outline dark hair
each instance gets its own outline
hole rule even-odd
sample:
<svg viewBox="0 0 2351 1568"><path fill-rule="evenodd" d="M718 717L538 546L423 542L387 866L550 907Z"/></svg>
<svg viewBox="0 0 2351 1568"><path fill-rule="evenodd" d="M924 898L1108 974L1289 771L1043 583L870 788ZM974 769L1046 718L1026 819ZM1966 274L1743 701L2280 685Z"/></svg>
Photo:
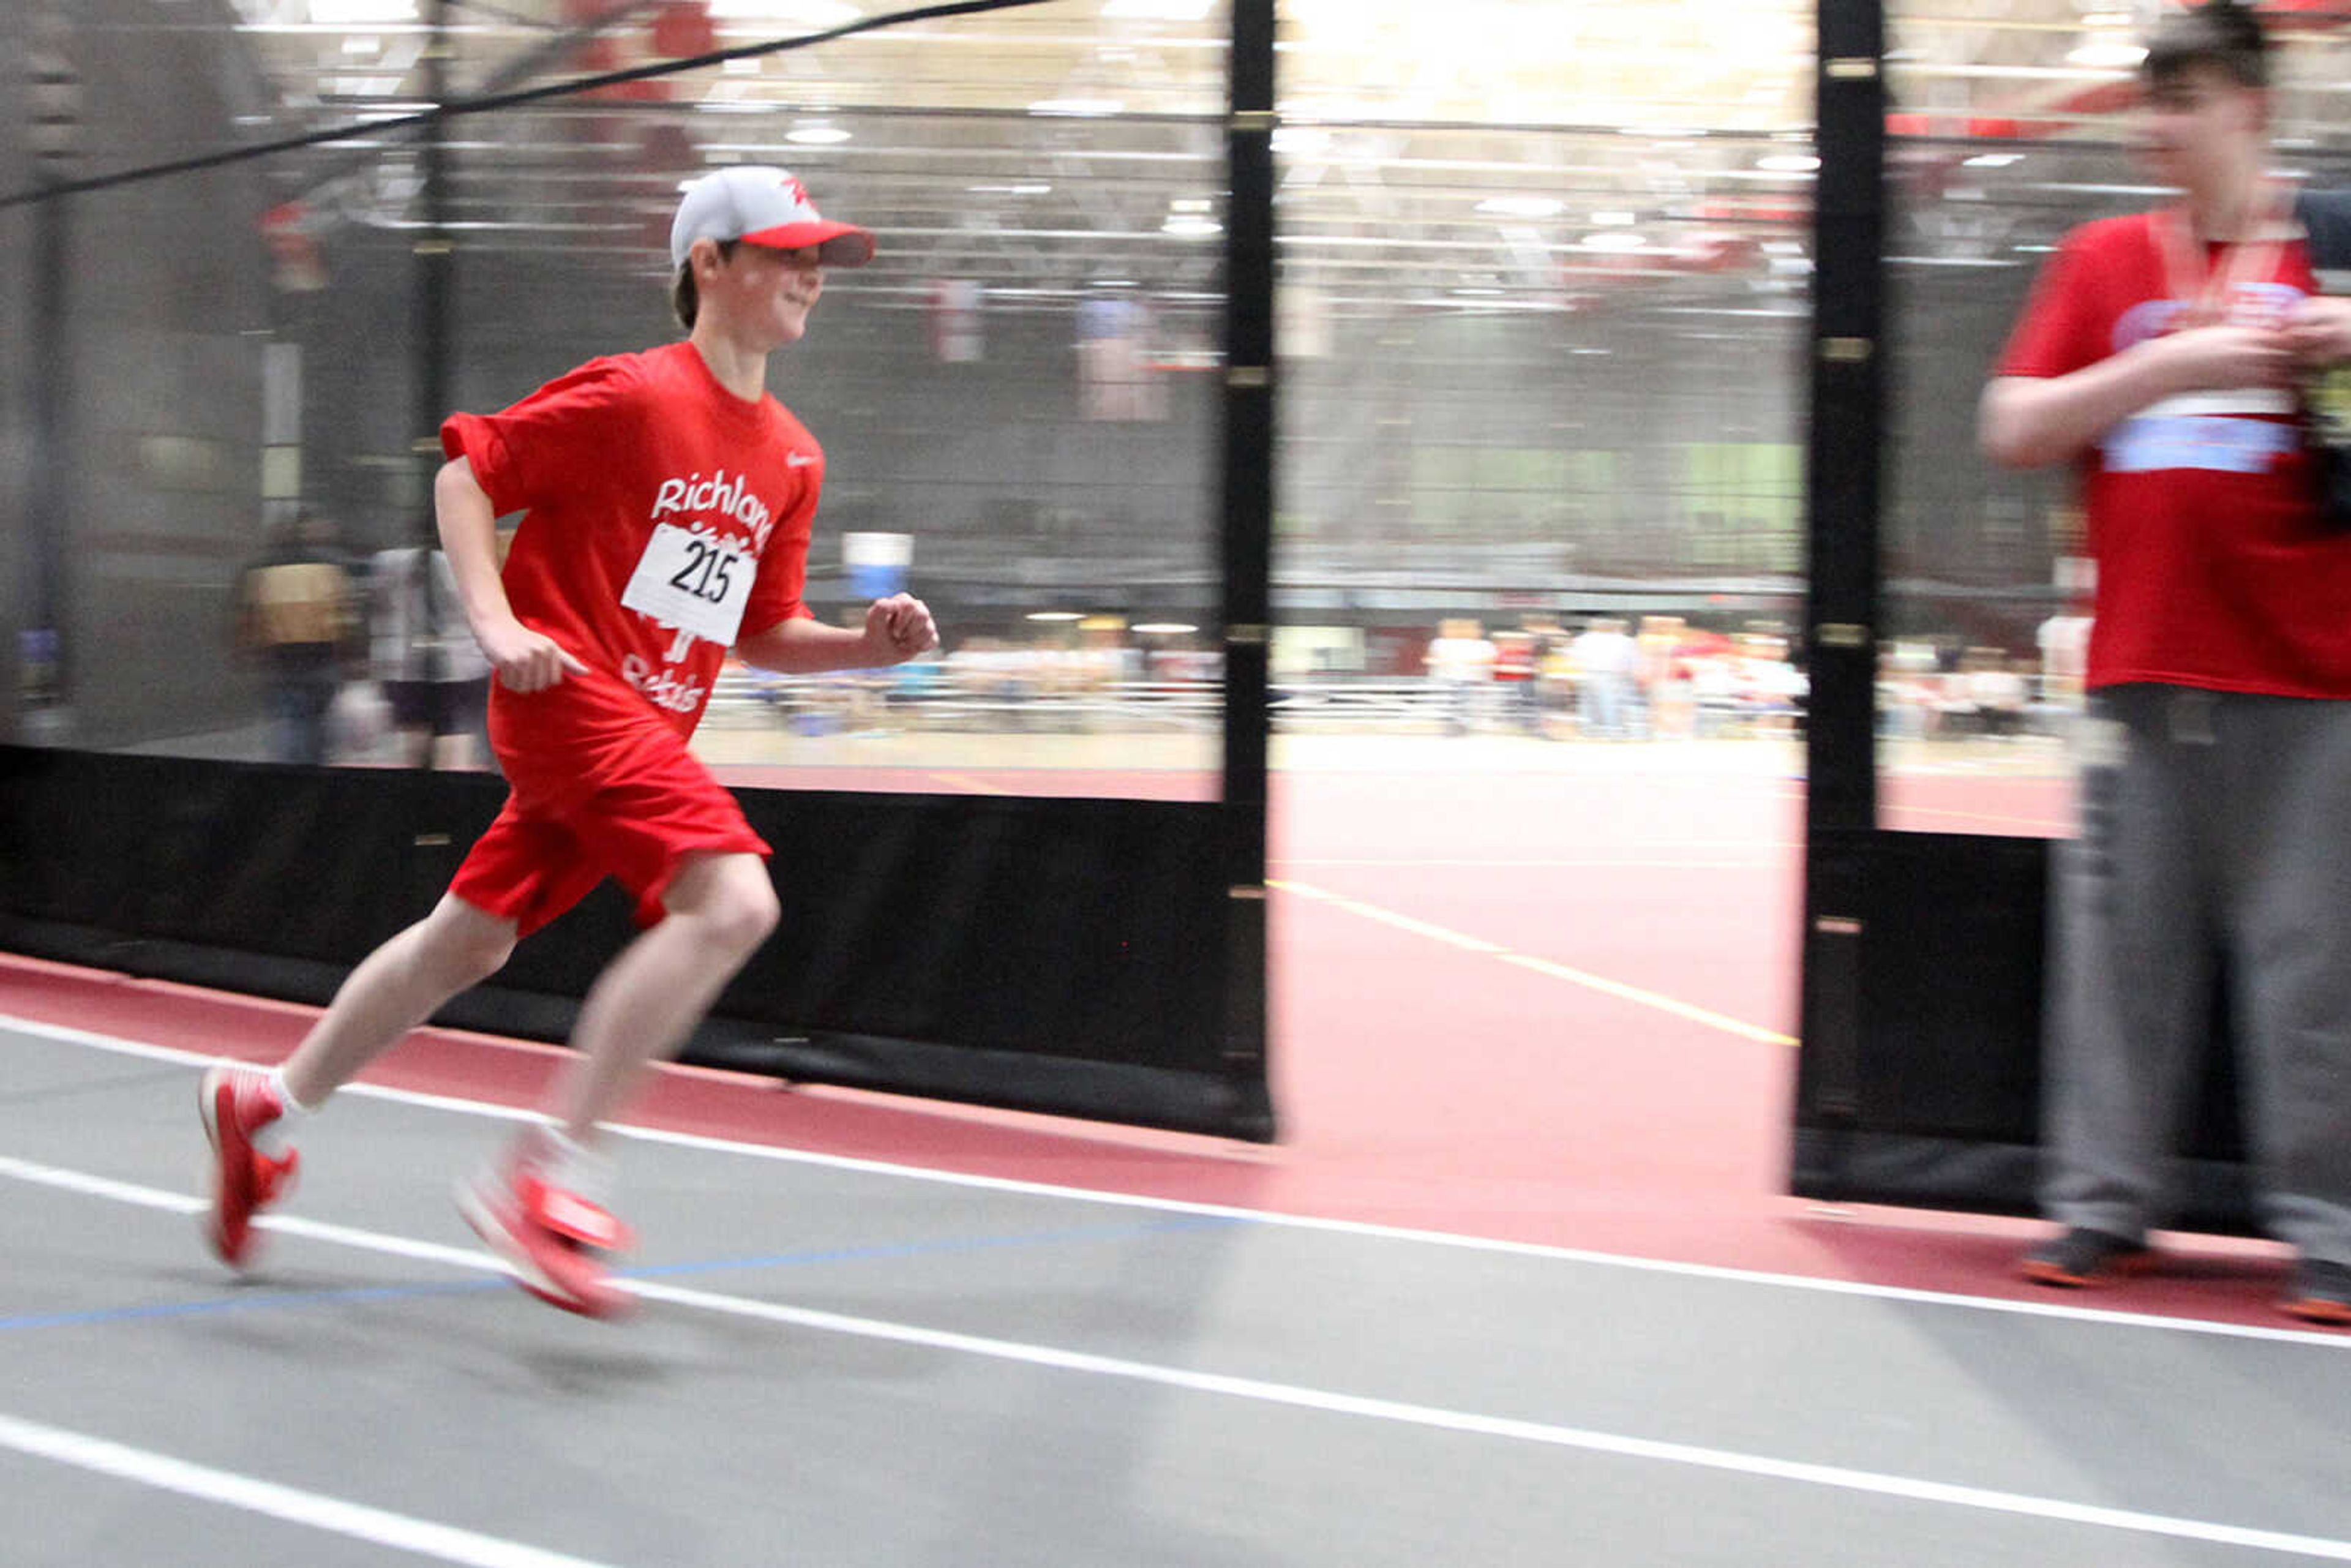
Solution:
<svg viewBox="0 0 2351 1568"><path fill-rule="evenodd" d="M2204 4L2168 16L2155 28L2141 70L2150 86L2168 85L2195 66L2211 66L2223 71L2241 86L2254 89L2269 86L2267 39L2255 9L2239 0L2205 0Z"/></svg>
<svg viewBox="0 0 2351 1568"><path fill-rule="evenodd" d="M699 313L698 286L694 276L691 256L679 266L671 289L671 300L674 313L683 327L690 333L694 328ZM716 242L722 260L730 258L740 240L728 239Z"/></svg>

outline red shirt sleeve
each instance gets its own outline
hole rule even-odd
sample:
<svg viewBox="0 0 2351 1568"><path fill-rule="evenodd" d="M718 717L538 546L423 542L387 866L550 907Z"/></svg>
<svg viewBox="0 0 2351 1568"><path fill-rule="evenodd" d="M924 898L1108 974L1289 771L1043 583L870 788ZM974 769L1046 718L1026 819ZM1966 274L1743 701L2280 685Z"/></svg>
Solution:
<svg viewBox="0 0 2351 1568"><path fill-rule="evenodd" d="M823 475L820 455L816 462L798 470L803 483L761 556L759 569L741 622L745 634L766 632L790 619L811 617L803 601L808 556Z"/></svg>
<svg viewBox="0 0 2351 1568"><path fill-rule="evenodd" d="M459 413L448 417L440 430L445 457L465 457L500 516L540 504L637 438L645 375L632 356L595 360L546 384L500 413L487 415Z"/></svg>
<svg viewBox="0 0 2351 1568"><path fill-rule="evenodd" d="M2068 235L2038 277L2025 308L1999 361L1995 375L2047 379L2070 373L2106 358L2111 350L2102 329L2095 281L2100 270L2088 260L2092 243L2087 230L2078 229Z"/></svg>

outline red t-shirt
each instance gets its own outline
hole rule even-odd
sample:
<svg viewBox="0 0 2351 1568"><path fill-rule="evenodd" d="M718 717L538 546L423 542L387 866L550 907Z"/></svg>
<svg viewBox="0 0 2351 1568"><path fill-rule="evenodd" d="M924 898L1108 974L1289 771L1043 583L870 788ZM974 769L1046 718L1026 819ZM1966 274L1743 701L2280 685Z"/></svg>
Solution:
<svg viewBox="0 0 2351 1568"><path fill-rule="evenodd" d="M2082 460L2084 505L2098 575L2086 680L2091 688L2137 682L2304 697L2351 698L2351 532L2325 519L2314 461L2303 442L2293 394L2251 390L2169 398L2116 424ZM2170 298L2154 214L2093 222L2070 233L2043 274L1998 367L1999 375L2051 378L2077 371L2169 329L2185 306ZM2227 302L2231 321L2271 321L2316 288L2304 245L2283 245L2270 277L2238 283Z"/></svg>
<svg viewBox="0 0 2351 1568"><path fill-rule="evenodd" d="M547 749L657 716L683 737L696 725L728 648L737 640L801 614L806 558L823 473L823 454L805 428L771 395L747 402L721 386L690 342L592 361L494 415L454 414L441 428L444 454L465 458L499 514L525 511L501 576L515 615L591 667L546 692L519 696L493 683L493 734L511 744Z"/></svg>

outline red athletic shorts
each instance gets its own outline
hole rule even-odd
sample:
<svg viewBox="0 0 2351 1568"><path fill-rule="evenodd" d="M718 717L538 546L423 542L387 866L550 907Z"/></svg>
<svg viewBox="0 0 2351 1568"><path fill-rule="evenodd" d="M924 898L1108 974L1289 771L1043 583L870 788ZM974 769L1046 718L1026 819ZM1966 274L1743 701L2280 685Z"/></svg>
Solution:
<svg viewBox="0 0 2351 1568"><path fill-rule="evenodd" d="M684 855L700 852L770 854L770 847L750 828L734 797L689 753L684 738L627 690L597 692L611 677L568 679L553 691L518 698L500 688L493 696L492 739L514 790L498 817L472 849L451 883L450 893L480 910L515 922L526 936L573 906L608 875L632 894L638 925L650 926L664 916L664 896Z"/></svg>

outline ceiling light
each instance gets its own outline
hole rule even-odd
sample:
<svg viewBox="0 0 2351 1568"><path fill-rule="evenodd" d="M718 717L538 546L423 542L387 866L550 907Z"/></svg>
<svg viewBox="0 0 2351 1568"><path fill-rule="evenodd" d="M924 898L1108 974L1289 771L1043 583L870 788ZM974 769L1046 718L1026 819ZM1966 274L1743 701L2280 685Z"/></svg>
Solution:
<svg viewBox="0 0 2351 1568"><path fill-rule="evenodd" d="M1101 14L1107 18L1140 19L1175 21L1196 21L1203 19L1213 7L1215 0L1106 0Z"/></svg>
<svg viewBox="0 0 2351 1568"><path fill-rule="evenodd" d="M2020 153L1996 152L1974 155L1964 160L1963 166L1972 168L2001 168L2011 166L2023 160L2024 155Z"/></svg>
<svg viewBox="0 0 2351 1568"><path fill-rule="evenodd" d="M1634 213L1624 211L1600 211L1591 214L1592 225L1604 227L1615 227L1629 226L1637 220Z"/></svg>
<svg viewBox="0 0 2351 1568"><path fill-rule="evenodd" d="M1193 633L1198 630L1197 626L1192 623L1170 622L1138 622L1130 629L1136 633L1145 635L1182 635Z"/></svg>
<svg viewBox="0 0 2351 1568"><path fill-rule="evenodd" d="M1170 212L1181 214L1207 214L1213 210L1213 203L1207 199L1195 198L1175 198L1170 201Z"/></svg>
<svg viewBox="0 0 2351 1568"><path fill-rule="evenodd" d="M1052 188L1050 183L1015 183L1011 184L985 183L967 186L967 191L971 193L1019 195L1040 195L1050 193Z"/></svg>
<svg viewBox="0 0 2351 1568"><path fill-rule="evenodd" d="M1821 164L1818 157L1809 154L1773 154L1758 159L1754 166L1761 171L1789 173L1805 173L1816 172Z"/></svg>
<svg viewBox="0 0 2351 1568"><path fill-rule="evenodd" d="M1120 100L1073 97L1041 99L1028 104L1028 112L1034 115L1048 115L1093 117L1114 115L1122 111L1123 105Z"/></svg>
<svg viewBox="0 0 2351 1568"><path fill-rule="evenodd" d="M1556 216L1563 210L1563 204L1556 199L1533 196L1507 196L1485 199L1478 203L1476 210L1481 214L1534 219Z"/></svg>
<svg viewBox="0 0 2351 1568"><path fill-rule="evenodd" d="M1163 224L1162 232L1172 237L1202 240L1223 233L1223 225L1211 218L1193 214L1176 214L1167 217Z"/></svg>
<svg viewBox="0 0 2351 1568"><path fill-rule="evenodd" d="M2110 40L2085 44L2069 52L2066 57L2069 63L2085 68L2121 69L2137 68L2145 59L2147 52L2144 47L2121 40Z"/></svg>
<svg viewBox="0 0 2351 1568"><path fill-rule="evenodd" d="M1602 252L1627 252L1645 248L1646 242L1639 234L1621 229L1610 229L1586 235L1580 242L1582 248Z"/></svg>
<svg viewBox="0 0 2351 1568"><path fill-rule="evenodd" d="M324 26L361 26L414 21L419 15L415 0L309 0L308 12L311 22Z"/></svg>
<svg viewBox="0 0 2351 1568"><path fill-rule="evenodd" d="M852 139L852 133L841 128L819 125L797 128L786 133L785 141L800 145L818 146L838 145Z"/></svg>
<svg viewBox="0 0 2351 1568"><path fill-rule="evenodd" d="M1041 611L1029 612L1025 616L1026 620L1038 622L1074 622L1085 619L1082 612L1071 611Z"/></svg>

